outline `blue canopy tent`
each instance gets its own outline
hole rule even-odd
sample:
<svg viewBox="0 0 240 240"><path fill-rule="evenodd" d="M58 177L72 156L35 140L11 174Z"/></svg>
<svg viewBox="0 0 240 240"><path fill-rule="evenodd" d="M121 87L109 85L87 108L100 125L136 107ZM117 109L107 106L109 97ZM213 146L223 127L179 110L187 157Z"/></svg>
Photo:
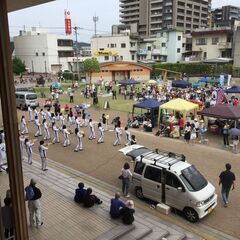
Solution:
<svg viewBox="0 0 240 240"><path fill-rule="evenodd" d="M135 108L146 109L150 111L150 116L152 124L152 127L154 127L155 123L155 121L158 117L159 106L163 103L156 101L158 100L148 99L144 101L133 105L132 115L133 113L134 115L134 112Z"/></svg>
<svg viewBox="0 0 240 240"><path fill-rule="evenodd" d="M133 79L125 79L127 80L123 80L119 82L119 84L124 85L133 85L141 83L140 82Z"/></svg>
<svg viewBox="0 0 240 240"><path fill-rule="evenodd" d="M240 86L232 86L232 87L225 90L225 93L240 93Z"/></svg>
<svg viewBox="0 0 240 240"><path fill-rule="evenodd" d="M181 88L186 88L190 86L192 84L188 84L190 83L184 80L176 80L172 82L172 87Z"/></svg>
<svg viewBox="0 0 240 240"><path fill-rule="evenodd" d="M205 82L203 83L208 83L209 81L208 77L205 77L201 78L198 82L198 83Z"/></svg>

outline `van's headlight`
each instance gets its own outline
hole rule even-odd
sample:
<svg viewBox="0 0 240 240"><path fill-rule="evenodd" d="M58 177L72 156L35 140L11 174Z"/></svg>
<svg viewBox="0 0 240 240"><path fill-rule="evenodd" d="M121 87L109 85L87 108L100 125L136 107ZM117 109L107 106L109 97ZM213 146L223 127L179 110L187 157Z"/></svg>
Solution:
<svg viewBox="0 0 240 240"><path fill-rule="evenodd" d="M196 202L196 206L199 207L200 207L204 205L204 201L198 201L200 202Z"/></svg>

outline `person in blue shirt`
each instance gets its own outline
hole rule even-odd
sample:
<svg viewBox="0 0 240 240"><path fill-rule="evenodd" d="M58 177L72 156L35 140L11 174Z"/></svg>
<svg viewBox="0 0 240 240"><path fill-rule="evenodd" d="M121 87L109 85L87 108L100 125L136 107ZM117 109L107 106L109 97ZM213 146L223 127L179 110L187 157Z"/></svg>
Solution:
<svg viewBox="0 0 240 240"><path fill-rule="evenodd" d="M113 219L116 219L120 217L120 209L124 208L125 207L125 203L124 202L120 200L120 193L116 192L115 194L115 198L113 198L111 199L110 214Z"/></svg>
<svg viewBox="0 0 240 240"><path fill-rule="evenodd" d="M86 189L84 187L84 183L80 182L78 185L78 187L75 191L75 195L74 200L76 203L82 203L84 198L86 194Z"/></svg>

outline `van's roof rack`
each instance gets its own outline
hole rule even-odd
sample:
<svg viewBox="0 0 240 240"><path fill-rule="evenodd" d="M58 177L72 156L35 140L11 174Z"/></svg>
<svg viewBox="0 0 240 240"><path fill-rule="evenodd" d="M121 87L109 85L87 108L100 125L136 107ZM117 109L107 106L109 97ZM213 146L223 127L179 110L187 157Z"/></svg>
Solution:
<svg viewBox="0 0 240 240"><path fill-rule="evenodd" d="M180 161L181 161L185 162L186 158L185 155L181 154L178 154L171 152L162 151L158 149L153 150L155 151L149 151L151 152L144 153L140 156L142 161L143 159L146 160L152 161L151 165L160 166L166 168L168 168L170 171L171 166Z"/></svg>

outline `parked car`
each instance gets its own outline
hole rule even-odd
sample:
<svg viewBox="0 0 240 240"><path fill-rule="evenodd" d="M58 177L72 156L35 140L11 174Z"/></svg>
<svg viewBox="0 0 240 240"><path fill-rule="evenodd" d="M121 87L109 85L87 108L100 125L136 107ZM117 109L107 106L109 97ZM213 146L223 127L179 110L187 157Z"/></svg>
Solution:
<svg viewBox="0 0 240 240"><path fill-rule="evenodd" d="M211 213L213 209L217 206L217 195L215 192L215 187L205 179L203 175L199 172L195 166L185 161L185 156L169 152L159 151L153 151L140 145L133 145L120 149L119 151L135 159L135 166L132 179L132 185L136 196L141 199L146 198L153 200L160 203L162 199L162 189L164 178L165 180L165 203L170 206L183 212L186 219L191 222L196 222L200 219Z"/></svg>
<svg viewBox="0 0 240 240"><path fill-rule="evenodd" d="M22 110L28 109L27 108L29 104L32 107L38 107L39 105L39 104L36 93L30 92L15 92L16 100L16 106Z"/></svg>

